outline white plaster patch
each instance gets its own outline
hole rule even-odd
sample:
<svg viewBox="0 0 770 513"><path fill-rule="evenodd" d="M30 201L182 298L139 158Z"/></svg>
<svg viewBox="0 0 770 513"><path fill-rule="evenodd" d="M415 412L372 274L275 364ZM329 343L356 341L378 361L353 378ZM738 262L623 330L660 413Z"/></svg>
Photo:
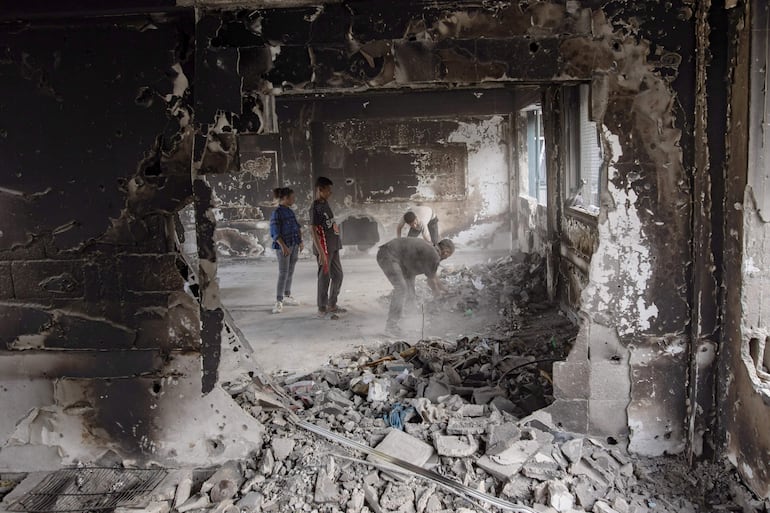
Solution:
<svg viewBox="0 0 770 513"><path fill-rule="evenodd" d="M509 211L510 207L509 203L510 199L507 153L503 142L502 133L504 120L503 116L494 116L474 123L458 122L458 128L447 137L447 142L454 143L466 143L468 150L468 194L478 193L481 199L480 217L485 217L499 215Z"/></svg>
<svg viewBox="0 0 770 513"><path fill-rule="evenodd" d="M609 166L608 192L617 206L613 209L607 209L607 216L599 223L600 243L591 261L590 281L583 293L583 304L592 305L593 311L604 312L612 318L614 326L621 336L644 332L650 328L651 322L658 314L657 305L647 303L644 295L652 275L652 267L650 261L650 245L642 229L642 224L636 208L637 194L631 189L618 189L612 181L618 171L614 164L622 153L619 138L610 132L606 126L602 126L605 139L609 144L614 159Z"/></svg>

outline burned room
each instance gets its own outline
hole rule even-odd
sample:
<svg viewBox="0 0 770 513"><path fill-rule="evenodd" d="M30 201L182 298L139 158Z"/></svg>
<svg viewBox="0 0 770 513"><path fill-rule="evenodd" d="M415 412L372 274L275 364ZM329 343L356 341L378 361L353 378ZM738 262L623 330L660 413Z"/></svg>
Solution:
<svg viewBox="0 0 770 513"><path fill-rule="evenodd" d="M618 513L770 512L770 329L765 327L770 197L767 137L770 6L763 0L141 0L30 2L6 4L0 15L0 512L235 513L284 512L406 513L481 512Z"/></svg>

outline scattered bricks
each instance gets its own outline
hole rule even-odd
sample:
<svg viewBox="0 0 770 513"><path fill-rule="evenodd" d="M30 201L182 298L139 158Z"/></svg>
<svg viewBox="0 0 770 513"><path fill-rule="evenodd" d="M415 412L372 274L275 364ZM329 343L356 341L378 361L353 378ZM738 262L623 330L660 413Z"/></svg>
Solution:
<svg viewBox="0 0 770 513"><path fill-rule="evenodd" d="M469 435L465 436L449 436L439 435L435 437L434 446L437 452L440 456L457 457L469 457L476 453L479 447L478 441L473 437Z"/></svg>
<svg viewBox="0 0 770 513"><path fill-rule="evenodd" d="M481 417L485 415L486 409L484 405L476 404L465 404L458 409L457 414L464 417Z"/></svg>
<svg viewBox="0 0 770 513"><path fill-rule="evenodd" d="M548 493L548 504L559 512L562 513L566 513L574 507L574 498L565 483L561 481L549 481L547 489Z"/></svg>
<svg viewBox="0 0 770 513"><path fill-rule="evenodd" d="M593 513L619 513L614 509L610 505L603 501L597 501L594 505L592 509Z"/></svg>
<svg viewBox="0 0 770 513"><path fill-rule="evenodd" d="M515 423L507 423L503 424L490 426L486 452L487 455L497 455L513 446L521 438L521 431Z"/></svg>
<svg viewBox="0 0 770 513"><path fill-rule="evenodd" d="M446 430L448 434L453 435L478 434L484 434L489 423L488 419L484 418L450 418L447 424Z"/></svg>
<svg viewBox="0 0 770 513"><path fill-rule="evenodd" d="M385 490L380 498L380 506L389 511L414 511L414 502L415 498L413 490L408 485L402 484L391 483L387 484Z"/></svg>
<svg viewBox="0 0 770 513"><path fill-rule="evenodd" d="M396 429L389 429L386 436L374 449L396 458L413 464L419 466L424 466L435 452L432 446L408 434ZM378 460L376 456L371 455L367 458L373 462Z"/></svg>
<svg viewBox="0 0 770 513"><path fill-rule="evenodd" d="M569 462L574 464L580 461L582 456L584 439L580 438L576 438L565 442L561 446L561 450L564 455L569 461Z"/></svg>
<svg viewBox="0 0 770 513"><path fill-rule="evenodd" d="M11 274L15 298L22 299L78 298L84 295L84 280L83 269L84 261L78 260L57 261L53 260L32 260L28 261L16 261L11 263Z"/></svg>

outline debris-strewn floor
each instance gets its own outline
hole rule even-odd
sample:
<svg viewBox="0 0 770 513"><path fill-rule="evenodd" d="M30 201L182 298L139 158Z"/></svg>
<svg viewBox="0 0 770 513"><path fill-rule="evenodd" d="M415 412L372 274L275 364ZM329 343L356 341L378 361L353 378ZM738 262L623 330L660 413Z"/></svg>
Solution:
<svg viewBox="0 0 770 513"><path fill-rule="evenodd" d="M345 446L345 440L357 442L482 493L525 507L518 511L620 513L664 512L765 511L767 505L758 501L739 483L735 473L720 465L703 465L693 470L679 457L648 459L627 454L624 439L601 440L561 431L542 408L552 401L551 372L553 361L566 358L578 329L546 299L542 263L537 257L508 257L482 266L450 268L443 273L453 292L441 301L431 301L422 289L417 292L432 315L474 316L478 313L496 312L483 335L456 338L436 337L416 342L417 338L358 349L332 358L330 362L314 371L276 373L270 386L246 374L223 384L238 403L268 428L264 443L256 452L220 468L181 472L154 494L154 500L144 511L164 513L168 511L226 513L277 512L416 513L501 511L499 507L468 495L468 489L444 486L432 480L403 473L399 468ZM346 439L332 441L308 430L297 422L306 421Z"/></svg>

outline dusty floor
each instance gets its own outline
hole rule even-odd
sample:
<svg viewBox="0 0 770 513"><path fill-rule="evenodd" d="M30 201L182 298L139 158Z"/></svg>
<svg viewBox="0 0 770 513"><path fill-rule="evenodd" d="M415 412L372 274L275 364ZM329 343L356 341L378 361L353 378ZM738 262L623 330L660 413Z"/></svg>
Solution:
<svg viewBox="0 0 770 513"><path fill-rule="evenodd" d="M303 305L299 307L285 307L283 313L276 315L270 313L274 303L277 266L275 260L268 257L248 259L220 259L218 272L222 301L259 358L260 368L268 374L279 370L294 372L308 372L323 364L329 356L342 353L357 346L373 347L389 339L383 334L389 301L386 296L393 289L375 262L374 256L343 257L344 281L339 303L350 311L341 319L334 321L319 319L316 315L315 299L316 289L316 265L314 260L305 257L298 262L292 293ZM440 316L425 312L424 334L422 312L414 309L404 320L403 327L408 338L435 337L455 338L460 335L471 335L484 332L487 326L497 320L497 312L444 311ZM484 262L508 254L503 251L460 251L441 264L444 269L450 270ZM425 288L425 277L417 277L417 289Z"/></svg>

